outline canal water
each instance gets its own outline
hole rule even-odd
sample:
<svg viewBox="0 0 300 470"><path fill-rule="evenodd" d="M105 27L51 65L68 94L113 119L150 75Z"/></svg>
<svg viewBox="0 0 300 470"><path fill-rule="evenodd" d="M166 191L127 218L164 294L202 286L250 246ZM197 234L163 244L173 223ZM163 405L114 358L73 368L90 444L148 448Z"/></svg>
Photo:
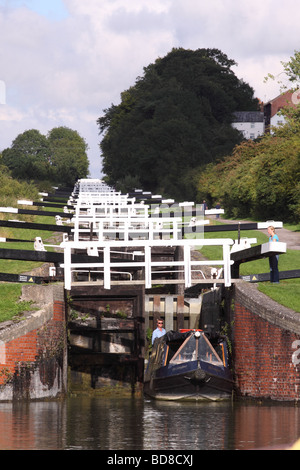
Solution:
<svg viewBox="0 0 300 470"><path fill-rule="evenodd" d="M263 404L239 402L219 403L178 403L156 402L149 399L126 399L95 397L74 397L59 401L20 403L0 403L0 450L104 450L108 451L119 450L135 451L139 450L156 451L239 450L257 449L274 447L281 448L294 443L300 436L300 407L286 404Z"/></svg>

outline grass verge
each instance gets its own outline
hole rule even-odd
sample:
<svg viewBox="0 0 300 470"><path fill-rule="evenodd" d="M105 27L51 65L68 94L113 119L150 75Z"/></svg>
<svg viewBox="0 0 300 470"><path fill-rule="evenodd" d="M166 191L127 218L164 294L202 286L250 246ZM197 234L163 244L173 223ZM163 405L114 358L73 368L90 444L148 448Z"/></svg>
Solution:
<svg viewBox="0 0 300 470"><path fill-rule="evenodd" d="M258 284L258 289L276 302L293 310L300 313L300 279L291 279L287 280L283 280L278 284L274 285L274 284L264 282Z"/></svg>
<svg viewBox="0 0 300 470"><path fill-rule="evenodd" d="M32 310L32 302L24 301L20 301L21 291L21 284L16 284L2 283L0 286L0 322L11 320L19 321L22 314L26 311Z"/></svg>
<svg viewBox="0 0 300 470"><path fill-rule="evenodd" d="M21 302L20 299L23 284L13 283L0 283L0 322L11 320L18 320L23 312L31 310L31 302ZM42 231L19 228L10 228L0 227L0 237L22 240L25 241L0 243L0 248L16 250L34 250L34 237L41 236L44 242L54 234L48 231ZM43 264L40 262L4 259L0 259L0 272L10 274L19 274L29 272ZM30 222L49 224L55 224L55 220L53 216L23 216L21 220L26 220ZM47 247L47 251L53 251L52 247ZM47 207L42 210L47 211ZM26 240L32 240L28 243Z"/></svg>

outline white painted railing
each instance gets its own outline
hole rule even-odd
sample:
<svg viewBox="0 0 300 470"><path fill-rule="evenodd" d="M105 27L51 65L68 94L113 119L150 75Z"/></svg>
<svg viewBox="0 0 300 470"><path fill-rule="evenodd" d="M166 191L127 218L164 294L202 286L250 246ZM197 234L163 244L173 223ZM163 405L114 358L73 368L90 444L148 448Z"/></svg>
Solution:
<svg viewBox="0 0 300 470"><path fill-rule="evenodd" d="M196 271L202 273L200 266L217 266L222 268L224 278L218 281L228 287L232 284L230 250L234 243L232 239L204 239L201 230L188 234L190 238L184 239L185 226L205 225L204 215L219 214L225 212L221 209L217 210L203 211L203 205L194 206L194 202L184 202L174 206L154 204L150 206L142 203L136 203L136 199L115 191L99 180L79 180L74 189L72 200L74 211L71 222L75 225L72 232L74 239L70 241L66 233L60 246L64 251L64 264L65 288L70 291L73 281L73 273L94 273L106 289L110 289L113 282L122 282L111 280L116 275L125 274L131 281L133 270L139 270L144 274L144 278L134 282L143 282L148 289L154 283L184 283L186 288L201 281L192 274ZM222 258L217 260L198 261L192 259L191 252L201 246L222 246ZM183 259L155 261L152 250L157 247L182 247ZM84 252L94 257L89 263L72 263L72 252ZM234 245L232 253L250 246L254 240L250 239ZM154 279L157 275L176 272L180 279ZM45 247L51 245L43 245L41 238L36 237L34 249L38 251L45 251ZM0 212L9 212L18 213L18 209L0 207ZM258 225L257 229L266 228L270 222ZM203 282L214 284L216 279L204 279ZM182 210L181 217L168 217L177 213ZM60 216L56 216L58 225L63 223ZM200 217L191 217L190 207L194 207L192 214ZM269 243L265 255L270 252ZM23 200L17 203L31 203ZM278 228L277 222L271 224ZM281 247L276 242L276 248Z"/></svg>
<svg viewBox="0 0 300 470"><path fill-rule="evenodd" d="M93 217L79 217L74 219L74 241L81 241L90 239L91 231L93 232L96 239L102 241L109 239L114 240L118 239L121 240L139 239L152 240L156 238L177 239L181 239L181 218L163 218L165 219L142 217L129 217L125 218L111 217L107 218Z"/></svg>
<svg viewBox="0 0 300 470"><path fill-rule="evenodd" d="M87 192L96 192L96 191L104 193L107 192L111 192L109 193L115 192L115 190L99 179L79 179L75 185L75 189L76 191L77 187L80 193Z"/></svg>
<svg viewBox="0 0 300 470"><path fill-rule="evenodd" d="M182 266L184 273L184 283L186 288L192 286L192 274L193 268L205 265L214 266L222 266L224 271L224 283L227 287L231 285L231 272L230 267L232 263L230 259L230 248L233 244L233 239L210 239L206 240L194 239L190 240L158 240L110 241L80 241L76 242L68 241L63 242L61 246L64 250L64 256L65 288L70 291L72 284L72 273L76 271L99 268L103 274L103 285L105 289L111 289L111 281L112 271L118 271L118 268L125 268L130 271L133 268L144 269L145 277L144 281L146 288L151 288L156 268L168 267L176 272ZM222 259L218 260L200 261L193 261L191 258L191 249L200 246L223 246L223 254ZM183 247L183 260L175 261L153 261L151 254L152 247L177 247L179 246ZM92 250L93 254L103 252L103 261L94 263L72 263L72 250ZM139 254L143 259L142 261L138 260L118 260L111 256L112 252L118 250L116 249L131 251L139 250ZM156 283L160 281L155 280Z"/></svg>
<svg viewBox="0 0 300 470"><path fill-rule="evenodd" d="M65 286L67 290L71 289L74 273L92 272L101 278L105 289L111 289L112 277L121 270L130 273L134 269L140 269L144 274L144 281L146 288L151 288L154 277L164 271L182 273L185 287L190 287L192 283L192 272L204 265L223 267L225 286L231 286L230 253L230 247L234 244L232 239L218 239L204 240L201 233L197 235L199 238L182 239L182 228L187 225L204 225L202 209L200 220L187 220L182 217L171 217L165 212L163 217L152 217L158 213L160 208L155 205L151 209L148 205L141 203L137 204L135 199L116 191L104 184L99 180L79 180L73 191L75 211L72 220L74 227L73 231L74 241L65 239L61 246L64 250L64 258ZM220 260L210 261L192 261L191 256L191 250L200 245L214 245L223 247L223 255ZM153 247L183 247L183 260L157 261L151 256ZM82 250L93 256L101 255L99 262L87 263L72 263L72 252ZM183 212L188 208L194 206L194 202L183 202L178 205ZM129 260L121 255L131 253L133 258ZM116 251L121 251L120 257L116 258ZM134 256L138 249L139 257ZM97 237L94 241L92 233ZM169 210L167 205L164 210Z"/></svg>
<svg viewBox="0 0 300 470"><path fill-rule="evenodd" d="M130 198L126 195L123 195L119 193L109 193L107 192L103 193L95 192L93 193L86 193L80 194L78 198L75 201L77 206L81 207L91 207L95 205L95 204L100 205L114 205L118 206L122 205L124 206L132 204L135 202L135 198Z"/></svg>
<svg viewBox="0 0 300 470"><path fill-rule="evenodd" d="M90 205L82 205L81 202L77 203L74 216L74 221L77 217L82 218L86 218L86 219L98 217L98 218L103 217L114 219L119 218L126 218L135 217L147 219L149 216L149 206L142 204L121 204L105 202L101 204L95 201Z"/></svg>

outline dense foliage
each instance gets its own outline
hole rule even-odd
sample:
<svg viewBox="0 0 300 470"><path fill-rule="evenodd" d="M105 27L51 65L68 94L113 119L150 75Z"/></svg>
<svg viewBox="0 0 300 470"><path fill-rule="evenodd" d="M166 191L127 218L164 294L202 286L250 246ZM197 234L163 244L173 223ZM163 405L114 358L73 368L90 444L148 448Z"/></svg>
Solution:
<svg viewBox="0 0 300 470"><path fill-rule="evenodd" d="M253 91L250 86L237 78L230 68L236 63L217 49L199 49L195 51L174 48L167 56L144 68L144 76L137 79L135 85L121 94L121 103L104 110L104 115L97 120L103 138L100 144L103 158L103 171L109 184L124 189L126 185L133 181L144 189L181 199L195 197L196 192L191 175L198 167L230 153L236 144L241 141L241 134L231 126L233 112L239 110L257 110L258 102L253 97Z"/></svg>
<svg viewBox="0 0 300 470"><path fill-rule="evenodd" d="M14 206L18 199L30 199L34 198L38 201L38 189L34 184L20 181L13 179L10 172L7 167L0 164L0 205L4 207L7 206ZM3 215L1 213L1 218Z"/></svg>
<svg viewBox="0 0 300 470"><path fill-rule="evenodd" d="M51 130L47 136L42 135L38 130L32 129L19 134L13 142L11 148L5 149L2 153L2 163L9 168L13 177L18 179L39 181L44 180L49 180L59 184L63 184L74 185L78 178L83 178L87 176L88 170L87 145L82 137L75 131L65 127L59 127Z"/></svg>
<svg viewBox="0 0 300 470"><path fill-rule="evenodd" d="M198 177L198 196L207 199L212 206L217 200L221 200L228 216L239 217L249 217L267 220L299 221L300 217L300 110L290 110L286 112L287 122L284 126L274 129L274 134L264 136L256 142L246 141L236 147L232 155L218 163L207 166Z"/></svg>
<svg viewBox="0 0 300 470"><path fill-rule="evenodd" d="M78 132L65 127L59 127L51 130L48 135L48 140L51 150L51 165L55 180L65 184L73 186L78 179L87 177L89 164L87 154L87 149L88 147L85 141L78 133Z"/></svg>
<svg viewBox="0 0 300 470"><path fill-rule="evenodd" d="M281 112L285 118L285 125L273 128L271 134L265 135L256 142L248 141L236 146L232 155L220 162L206 166L203 171L195 176L198 186L198 196L207 199L212 206L217 200L221 200L228 216L239 217L250 217L265 220L276 219L298 223L300 219L300 107L296 99L292 106L286 106ZM283 63L283 71L295 90L296 96L299 91L300 77L300 52L296 51L288 62ZM270 73L269 78L276 79ZM286 91L286 85L282 91Z"/></svg>

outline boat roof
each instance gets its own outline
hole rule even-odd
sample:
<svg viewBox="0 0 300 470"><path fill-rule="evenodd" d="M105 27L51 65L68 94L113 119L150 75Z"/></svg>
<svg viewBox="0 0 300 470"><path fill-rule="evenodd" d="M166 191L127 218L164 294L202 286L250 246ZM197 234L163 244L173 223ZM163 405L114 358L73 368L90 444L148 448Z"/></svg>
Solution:
<svg viewBox="0 0 300 470"><path fill-rule="evenodd" d="M166 333L165 335L155 340L159 343L169 343L175 341L183 341L194 332L191 330L184 332L181 333L181 332L171 330L167 332Z"/></svg>

